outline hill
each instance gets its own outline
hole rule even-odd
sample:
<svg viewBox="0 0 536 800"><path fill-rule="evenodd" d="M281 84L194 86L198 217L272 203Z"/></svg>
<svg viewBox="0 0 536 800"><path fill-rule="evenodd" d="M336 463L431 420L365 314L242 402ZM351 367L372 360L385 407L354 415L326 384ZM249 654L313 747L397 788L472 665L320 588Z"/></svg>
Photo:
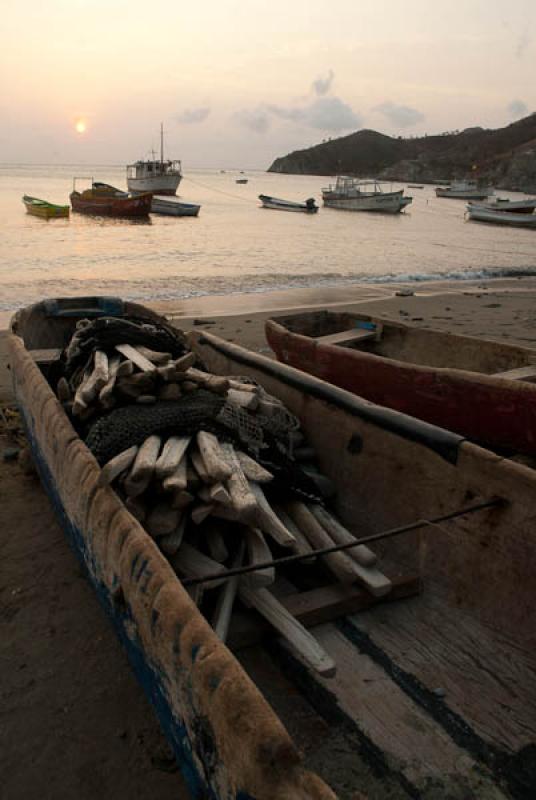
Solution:
<svg viewBox="0 0 536 800"><path fill-rule="evenodd" d="M360 177L377 177L393 181L438 182L471 176L491 182L499 188L536 193L536 112L529 116L500 129L469 128L464 131L416 138L396 138L366 129L301 150L275 160L268 171L280 173L325 175L345 174Z"/></svg>

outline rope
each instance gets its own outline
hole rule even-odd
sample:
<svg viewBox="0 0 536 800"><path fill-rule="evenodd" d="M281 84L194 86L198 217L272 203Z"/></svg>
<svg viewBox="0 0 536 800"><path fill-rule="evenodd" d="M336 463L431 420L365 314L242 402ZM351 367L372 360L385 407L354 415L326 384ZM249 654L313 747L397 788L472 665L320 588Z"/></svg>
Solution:
<svg viewBox="0 0 536 800"><path fill-rule="evenodd" d="M406 525L384 531L340 545L336 545L315 550L306 554L295 554L264 562L231 569L223 573L216 573L202 577L186 578L182 580L183 587L201 584L217 579L227 578L276 566L284 565L316 556L322 556L350 549L359 545L366 544L399 535L429 525L438 527L439 523L482 510L489 508L504 506L507 502L501 498L492 499L430 520L422 519Z"/></svg>
<svg viewBox="0 0 536 800"><path fill-rule="evenodd" d="M211 191L225 195L234 199L238 199L243 201L249 204L253 204L255 202L246 197L241 196L233 194L224 190L218 189L198 181L192 179L185 176L181 179L184 181L188 181L193 184ZM257 205L256 201L255 203L256 207Z"/></svg>

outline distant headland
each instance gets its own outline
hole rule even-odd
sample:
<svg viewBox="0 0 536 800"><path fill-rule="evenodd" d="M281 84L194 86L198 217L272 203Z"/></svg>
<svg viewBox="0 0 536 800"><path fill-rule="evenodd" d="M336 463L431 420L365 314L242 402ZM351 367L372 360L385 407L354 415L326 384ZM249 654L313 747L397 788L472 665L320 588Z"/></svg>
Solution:
<svg viewBox="0 0 536 800"><path fill-rule="evenodd" d="M496 130L477 127L435 135L412 138L392 137L370 130L364 129L343 137L326 141L312 147L291 153L274 161L268 171L277 173L323 175L347 174L358 177L376 177L387 180L407 182L438 182L471 176L491 182L498 188L536 193L536 112L528 116L505 127Z"/></svg>

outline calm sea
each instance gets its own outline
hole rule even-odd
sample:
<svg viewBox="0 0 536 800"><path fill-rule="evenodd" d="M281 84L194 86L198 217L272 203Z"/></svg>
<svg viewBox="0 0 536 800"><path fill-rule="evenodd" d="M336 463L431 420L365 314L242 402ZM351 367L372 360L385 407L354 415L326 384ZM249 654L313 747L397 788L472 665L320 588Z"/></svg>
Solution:
<svg viewBox="0 0 536 800"><path fill-rule="evenodd" d="M173 218L153 215L148 222L102 219L72 213L70 219L46 221L26 215L21 199L25 193L66 205L74 176L90 176L126 189L124 168L105 166L0 166L0 217L2 224L0 255L0 310L11 310L47 296L66 296L97 293L119 295L127 299L172 299L211 294L258 292L294 287L338 285L359 282L417 281L536 274L536 232L498 227L464 221L464 201L437 199L432 186L405 191L415 199L405 214L389 215L344 212L321 207L317 215L293 214L261 209L257 197L259 192L300 201L313 195L321 205L321 188L331 180L323 177L277 175L252 171L187 171L178 191L181 198L202 204L199 218ZM237 177L248 177L247 185L235 184ZM500 197L522 197L516 193L500 192Z"/></svg>

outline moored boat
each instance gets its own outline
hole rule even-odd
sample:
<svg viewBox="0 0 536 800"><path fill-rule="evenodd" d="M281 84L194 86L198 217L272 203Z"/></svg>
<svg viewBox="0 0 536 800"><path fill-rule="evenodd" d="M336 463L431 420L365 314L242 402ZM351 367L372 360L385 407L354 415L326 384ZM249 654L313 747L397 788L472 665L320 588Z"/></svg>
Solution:
<svg viewBox="0 0 536 800"><path fill-rule="evenodd" d="M316 213L319 210L314 198L309 198L305 201L301 203L300 202L290 201L261 194L258 196L264 208L294 212Z"/></svg>
<svg viewBox="0 0 536 800"><path fill-rule="evenodd" d="M28 214L42 218L48 219L69 217L70 210L69 206L53 204L47 201L30 196L24 195L22 199Z"/></svg>
<svg viewBox="0 0 536 800"><path fill-rule="evenodd" d="M536 385L530 381L536 380L536 351L532 349L409 326L369 316L325 311L312 312L274 317L266 322L266 333L269 344L280 360L370 400L451 430L494 449L536 455Z"/></svg>
<svg viewBox="0 0 536 800"><path fill-rule="evenodd" d="M70 196L71 205L74 211L95 215L125 217L147 217L151 209L152 193L133 195L101 182L95 182L91 179L81 178L73 178L73 190ZM92 187L81 192L76 189L76 180L90 180Z"/></svg>
<svg viewBox="0 0 536 800"><path fill-rule="evenodd" d="M177 198L166 196L159 196L157 195L152 197L151 209L151 213L173 216L198 216L201 206L197 204L183 202Z"/></svg>
<svg viewBox="0 0 536 800"><path fill-rule="evenodd" d="M412 198L404 195L404 190L384 191L380 182L376 180L363 180L351 177L337 176L335 184L322 189L323 204L327 207L352 211L375 211L389 213L397 213L401 211L408 205L412 203Z"/></svg>
<svg viewBox="0 0 536 800"><path fill-rule="evenodd" d="M477 181L471 181L467 180L463 181L453 182L447 186L436 187L435 191L437 198L467 199L465 200L483 200L495 193L493 187L479 186Z"/></svg>
<svg viewBox="0 0 536 800"><path fill-rule="evenodd" d="M500 225L513 226L521 228L536 229L536 214L530 213L513 213L509 210L503 211L500 207L494 208L473 204L467 204L467 216L469 220Z"/></svg>
<svg viewBox="0 0 536 800"><path fill-rule="evenodd" d="M241 652L240 662L216 636L156 546L110 488L101 484L98 464L72 426L49 383L58 364L51 349L65 347L79 320L128 313L151 324L160 318L142 306L94 297L37 304L20 311L13 319L8 344L16 394L41 478L132 660L132 664L157 711L194 797L300 800L334 800L334 793L304 766L298 747L306 748L308 764L329 775L344 797L362 795L363 770L353 768L359 758L369 758L405 796L513 798L529 797L534 774L531 759L535 736L535 714L533 583L536 542L533 524L536 489L536 472L489 453L451 433L376 406L296 370L204 332L191 336L192 345L212 373L253 378L301 419L304 432L318 454L321 467L336 485L338 515L361 537L391 529L380 551L396 585L408 587L408 574L420 567L425 590L408 600L371 608L333 622L325 620L325 602L314 588L302 588L294 602L304 608L317 637L338 658L339 674L329 679L310 676L297 658L274 642L269 657L257 646ZM293 742L261 691L286 715L297 742ZM332 614L345 613L344 595L332 597ZM410 533L416 520L420 534ZM426 520L442 521L426 528Z"/></svg>
<svg viewBox="0 0 536 800"><path fill-rule="evenodd" d="M134 193L140 193L151 192L158 195L175 195L182 178L182 166L180 160L169 160L164 158L164 139L163 124L160 126L160 160L156 159L154 151L152 160L139 160L127 166L127 188Z"/></svg>
<svg viewBox="0 0 536 800"><path fill-rule="evenodd" d="M495 200L477 203L470 203L470 205L477 205L489 209L513 213L532 214L536 209L536 198L529 198L521 200L511 200L508 198L496 198Z"/></svg>
<svg viewBox="0 0 536 800"><path fill-rule="evenodd" d="M248 183L248 179L246 178L239 178L235 180L236 185L237 184L246 184Z"/></svg>

